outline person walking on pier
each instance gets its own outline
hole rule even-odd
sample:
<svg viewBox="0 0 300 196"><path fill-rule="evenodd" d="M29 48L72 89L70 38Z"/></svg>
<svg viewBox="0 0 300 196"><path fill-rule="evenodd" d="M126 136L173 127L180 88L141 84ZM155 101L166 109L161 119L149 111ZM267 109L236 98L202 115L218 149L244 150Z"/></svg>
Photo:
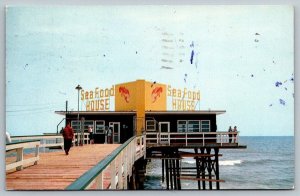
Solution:
<svg viewBox="0 0 300 196"><path fill-rule="evenodd" d="M233 138L233 143L237 142L237 138L236 140L237 134L237 126L234 126L233 133L234 131Z"/></svg>
<svg viewBox="0 0 300 196"><path fill-rule="evenodd" d="M112 143L112 128L110 127L109 126L107 134L108 137L106 138L108 138L107 141L108 139L107 143L110 144Z"/></svg>
<svg viewBox="0 0 300 196"><path fill-rule="evenodd" d="M64 145L64 150L66 155L70 154L69 153L69 151L72 145L72 141L74 137L74 133L73 129L70 125L70 122L68 122L66 127L65 127L63 131Z"/></svg>
<svg viewBox="0 0 300 196"><path fill-rule="evenodd" d="M89 126L88 128L89 136L90 144L94 144L94 139L93 130L92 126Z"/></svg>
<svg viewBox="0 0 300 196"><path fill-rule="evenodd" d="M229 134L228 133L229 139L229 143L231 143L233 134L231 134L232 130L231 125L228 130Z"/></svg>

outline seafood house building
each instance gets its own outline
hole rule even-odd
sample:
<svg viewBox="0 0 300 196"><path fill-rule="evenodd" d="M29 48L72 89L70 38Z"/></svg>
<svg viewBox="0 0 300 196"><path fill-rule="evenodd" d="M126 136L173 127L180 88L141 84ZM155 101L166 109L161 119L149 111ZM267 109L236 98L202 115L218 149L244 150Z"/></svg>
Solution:
<svg viewBox="0 0 300 196"><path fill-rule="evenodd" d="M158 137L161 143L166 142L170 142L170 135L178 135L177 139L172 141L174 143L182 143L187 141L180 140L180 136L184 133L191 134L189 142L197 142L197 138L193 141L193 134L202 133L208 134L217 130L216 116L226 112L223 110L200 110L200 91L191 91L186 88L180 89L169 85L141 80L113 85L110 88L102 89L98 87L92 90L87 90L79 89L79 99L81 104L85 107L83 111L56 111L57 114L64 115L65 122L70 121L75 132L88 132L89 127L93 127L94 139L95 143L106 143L108 130L112 131L112 143L123 143L133 136L136 135L146 134L149 141L158 142Z"/></svg>

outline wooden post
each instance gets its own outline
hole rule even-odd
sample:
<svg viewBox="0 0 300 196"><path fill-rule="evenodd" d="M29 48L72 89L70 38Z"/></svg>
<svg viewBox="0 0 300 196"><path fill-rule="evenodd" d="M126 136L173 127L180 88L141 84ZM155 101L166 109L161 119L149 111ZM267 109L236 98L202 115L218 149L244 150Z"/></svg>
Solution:
<svg viewBox="0 0 300 196"><path fill-rule="evenodd" d="M98 189L102 190L103 188L103 172L101 172L97 177L95 181L96 187L96 189Z"/></svg>
<svg viewBox="0 0 300 196"><path fill-rule="evenodd" d="M173 174L172 179L173 177L174 189L177 190L177 182L176 178L177 174L176 175L176 170L175 165L176 167L175 163L175 159L170 160L172 161Z"/></svg>
<svg viewBox="0 0 300 196"><path fill-rule="evenodd" d="M170 175L169 176L170 180L171 190L173 190L173 177L172 179L173 175L172 177L173 174L172 173L173 169L172 164L172 160L170 159L168 160L169 164L169 166L170 170L169 168Z"/></svg>
<svg viewBox="0 0 300 196"><path fill-rule="evenodd" d="M200 162L198 157L195 157L196 163L196 177L199 178L200 178ZM199 179L198 182L198 190L201 190L201 183Z"/></svg>
<svg viewBox="0 0 300 196"><path fill-rule="evenodd" d="M123 161L122 157L123 159L123 151L119 154L118 159L119 157L118 164L118 189L123 189L123 175L122 171Z"/></svg>
<svg viewBox="0 0 300 196"><path fill-rule="evenodd" d="M162 159L162 182L164 182L164 159Z"/></svg>
<svg viewBox="0 0 300 196"><path fill-rule="evenodd" d="M132 161L132 166L135 162L136 150L136 146L137 142L136 138L135 138L132 143L131 146Z"/></svg>
<svg viewBox="0 0 300 196"><path fill-rule="evenodd" d="M180 169L179 171L180 166L179 159L176 160L176 161L177 177L176 175L177 179L177 186L178 190L181 190L180 173Z"/></svg>
<svg viewBox="0 0 300 196"><path fill-rule="evenodd" d="M123 153L124 157L124 160L123 158L124 162L124 181L125 179L124 185L124 189L126 190L128 189L127 184L128 186L128 177L127 179L128 173L128 148L127 146L124 150L124 155Z"/></svg>
<svg viewBox="0 0 300 196"><path fill-rule="evenodd" d="M128 158L127 156L128 161L128 165L129 177L133 176L132 175L132 166L133 166L132 162L132 158L131 149L132 145L130 143L127 148L128 148L127 151Z"/></svg>
<svg viewBox="0 0 300 196"><path fill-rule="evenodd" d="M187 131L185 137L186 141L184 142L186 142L186 146L187 146L188 140L187 141L188 136L187 138Z"/></svg>
<svg viewBox="0 0 300 196"><path fill-rule="evenodd" d="M216 172L215 170L216 177L216 181L217 179L216 184L216 189L218 190L220 189L220 185L218 179L219 181L219 163L218 154L219 150L218 148L214 148L215 154L215 162Z"/></svg>
<svg viewBox="0 0 300 196"><path fill-rule="evenodd" d="M132 177L131 175L132 181L132 189L135 190L136 190L136 173L135 166L132 166Z"/></svg>
<svg viewBox="0 0 300 196"><path fill-rule="evenodd" d="M199 158L197 157L195 157L196 163L196 177L199 178L200 178L200 165ZM201 190L201 186L200 181L196 182L198 183L198 190ZM197 155L198 151L198 148L194 148L194 151Z"/></svg>
<svg viewBox="0 0 300 196"><path fill-rule="evenodd" d="M36 145L35 154L35 158L36 156L39 160L39 145ZM38 161L36 161L35 160L34 165L37 165Z"/></svg>
<svg viewBox="0 0 300 196"><path fill-rule="evenodd" d="M208 157L207 160L207 167L209 178L209 180L213 179L212 178L212 164L211 157ZM211 152L211 148L206 148L207 152L207 154L211 155L210 154ZM213 181L209 181L209 189L212 190L212 182Z"/></svg>
<svg viewBox="0 0 300 196"><path fill-rule="evenodd" d="M166 167L166 182L167 190L169 190L169 165L168 167L169 163L168 165L168 159L165 160L166 165L165 163Z"/></svg>
<svg viewBox="0 0 300 196"><path fill-rule="evenodd" d="M16 160L17 162L22 161L23 162L23 148L19 148L15 151L17 152L17 156ZM23 169L23 163L22 164L22 165L17 167L16 170L19 171Z"/></svg>
<svg viewBox="0 0 300 196"><path fill-rule="evenodd" d="M200 167L202 174L202 179L206 179L205 178L205 170L206 158L204 157L202 157L200 158L201 162ZM206 188L206 184L205 180L202 181L202 187L204 191ZM201 150L201 154L204 154L204 148L199 149Z"/></svg>
<svg viewBox="0 0 300 196"><path fill-rule="evenodd" d="M110 169L111 184L111 189L116 189L116 162L115 164L116 160L114 160L111 162Z"/></svg>

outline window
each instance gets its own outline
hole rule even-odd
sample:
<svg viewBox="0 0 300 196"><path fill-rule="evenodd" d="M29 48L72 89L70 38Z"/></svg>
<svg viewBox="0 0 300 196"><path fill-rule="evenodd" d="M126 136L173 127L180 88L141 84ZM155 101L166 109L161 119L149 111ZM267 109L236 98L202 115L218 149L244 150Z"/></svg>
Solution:
<svg viewBox="0 0 300 196"><path fill-rule="evenodd" d="M71 122L71 127L73 128L74 132L81 132L81 121L78 121L76 120ZM88 130L88 126L90 126L94 127L94 121L92 120L88 120L84 121L84 132L87 132Z"/></svg>
<svg viewBox="0 0 300 196"><path fill-rule="evenodd" d="M105 132L105 121L103 120L98 121L94 122L96 123L96 126L95 133L104 134Z"/></svg>
<svg viewBox="0 0 300 196"><path fill-rule="evenodd" d="M88 132L88 127L90 126L94 127L94 121L92 120L85 120L84 123L84 132Z"/></svg>
<svg viewBox="0 0 300 196"><path fill-rule="evenodd" d="M204 132L210 132L210 121L208 120L202 120L201 123L201 131Z"/></svg>
<svg viewBox="0 0 300 196"><path fill-rule="evenodd" d="M80 128L81 122L76 120L75 121L71 121L71 127L73 128L74 132L80 132Z"/></svg>
<svg viewBox="0 0 300 196"><path fill-rule="evenodd" d="M200 121L198 120L192 120L188 121L188 132L200 132Z"/></svg>
<svg viewBox="0 0 300 196"><path fill-rule="evenodd" d="M146 131L155 131L156 130L155 127L155 121L153 120L147 120L146 123Z"/></svg>
<svg viewBox="0 0 300 196"><path fill-rule="evenodd" d="M177 132L186 132L187 128L187 121L185 120L178 120L177 123Z"/></svg>

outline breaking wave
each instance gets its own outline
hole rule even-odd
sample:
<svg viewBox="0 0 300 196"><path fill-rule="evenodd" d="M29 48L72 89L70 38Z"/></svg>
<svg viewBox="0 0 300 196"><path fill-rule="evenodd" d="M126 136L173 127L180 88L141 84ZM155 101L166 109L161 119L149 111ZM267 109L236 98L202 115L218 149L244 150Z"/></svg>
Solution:
<svg viewBox="0 0 300 196"><path fill-rule="evenodd" d="M226 160L224 161L219 161L219 165L227 166L231 166L238 165L242 164L244 162L241 160Z"/></svg>

